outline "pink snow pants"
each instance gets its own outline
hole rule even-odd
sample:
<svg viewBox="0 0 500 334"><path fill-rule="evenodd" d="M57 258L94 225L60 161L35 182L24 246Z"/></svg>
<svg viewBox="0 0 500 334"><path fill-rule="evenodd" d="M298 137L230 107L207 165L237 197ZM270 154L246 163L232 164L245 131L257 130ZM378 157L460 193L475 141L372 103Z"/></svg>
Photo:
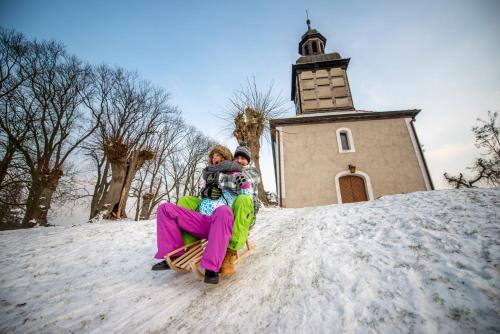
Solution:
<svg viewBox="0 0 500 334"><path fill-rule="evenodd" d="M183 208L171 203L166 203L159 206L157 210L157 243L158 251L154 258L159 259L163 259L166 254L184 245L182 237L181 230L185 231L200 239L207 239L208 242L201 261L201 265L203 268L217 272L219 271L226 253L227 247L231 238L234 220L231 208L227 206L221 206L215 209L211 216L207 216L195 211Z"/></svg>

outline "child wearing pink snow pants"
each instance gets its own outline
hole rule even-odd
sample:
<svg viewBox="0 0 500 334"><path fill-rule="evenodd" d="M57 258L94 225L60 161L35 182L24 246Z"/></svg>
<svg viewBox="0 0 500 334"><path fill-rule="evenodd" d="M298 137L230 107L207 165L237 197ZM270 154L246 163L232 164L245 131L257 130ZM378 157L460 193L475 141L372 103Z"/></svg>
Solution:
<svg viewBox="0 0 500 334"><path fill-rule="evenodd" d="M227 247L231 238L234 220L232 210L227 206L221 206L215 209L212 215L208 216L195 211L179 207L171 203L166 203L159 206L157 210L157 241L158 251L155 257L157 259L163 259L166 254L184 245L182 237L181 230L187 232L200 239L207 239L208 242L201 261L201 267L215 272L219 271L226 253Z"/></svg>

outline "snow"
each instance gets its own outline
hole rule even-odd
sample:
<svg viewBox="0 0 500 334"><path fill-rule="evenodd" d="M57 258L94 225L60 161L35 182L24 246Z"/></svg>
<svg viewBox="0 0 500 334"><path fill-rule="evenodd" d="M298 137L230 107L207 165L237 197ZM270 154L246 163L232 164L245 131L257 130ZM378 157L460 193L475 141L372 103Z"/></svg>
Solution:
<svg viewBox="0 0 500 334"><path fill-rule="evenodd" d="M500 188L423 192L385 197L370 202L299 209L262 209L250 239L256 248L255 253L240 263L234 276L224 279L217 285L206 285L192 274L177 274L171 271L155 272L150 270L156 248L155 221L123 221L0 232L0 333L153 333L180 332L253 333L257 332L370 333L498 333L500 329L499 285L500 281Z"/></svg>

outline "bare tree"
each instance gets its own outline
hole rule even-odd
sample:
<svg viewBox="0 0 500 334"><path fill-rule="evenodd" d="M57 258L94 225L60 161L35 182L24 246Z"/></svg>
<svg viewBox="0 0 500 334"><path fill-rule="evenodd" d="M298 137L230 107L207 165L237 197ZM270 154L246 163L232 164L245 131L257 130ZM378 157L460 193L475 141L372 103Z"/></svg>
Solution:
<svg viewBox="0 0 500 334"><path fill-rule="evenodd" d="M30 172L23 160L22 155L18 149L19 145L23 145L29 129L26 125L26 116L23 111L16 107L12 101L12 96L16 90L12 90L7 94L0 96L0 208L0 229L13 229L23 227L22 220L25 211L27 190L30 185Z"/></svg>
<svg viewBox="0 0 500 334"><path fill-rule="evenodd" d="M247 80L246 86L239 90L235 91L229 100L229 104L221 118L229 124L228 127L238 142L245 142L249 146L256 169L261 173L260 164L260 151L262 139L264 137L268 138L269 130L269 120L275 118L282 116L286 111L285 105L286 101L280 94L276 94L273 90L273 84L270 84L268 88L263 90L259 89L254 76L252 79ZM266 206L268 203L262 181L259 184L259 198Z"/></svg>
<svg viewBox="0 0 500 334"><path fill-rule="evenodd" d="M182 197L188 195L198 195L202 181L202 170L206 165L208 161L208 154L211 147L213 147L216 143L200 132L191 127L189 131L190 135L187 141L181 156L181 161L185 164L182 183L183 187L182 191L175 195L177 200Z"/></svg>
<svg viewBox="0 0 500 334"><path fill-rule="evenodd" d="M166 187L166 197L169 202L176 201L180 198L186 195L198 195L200 165L206 164L209 148L214 145L214 142L192 127L188 127L187 131L189 135L186 139L181 149L175 151L168 155L166 162L162 167L161 171Z"/></svg>
<svg viewBox="0 0 500 334"><path fill-rule="evenodd" d="M8 169L16 152L16 144L23 141L27 131L21 116L13 110L10 100L10 96L26 79L26 54L31 44L26 40L22 34L9 30L0 27L0 120L3 124L0 128L0 149L1 153L0 168L0 188L7 174ZM10 131L4 131L5 127Z"/></svg>
<svg viewBox="0 0 500 334"><path fill-rule="evenodd" d="M83 145L83 150L91 163L91 168L95 170L96 174L96 178L94 181L91 197L89 221L98 215L103 204L110 187L111 166L104 152L105 138L104 134L106 125L105 123L100 123L100 130L96 131ZM91 84L89 87L89 92L84 100L85 105L94 113L99 114L111 114L113 106L112 103L112 95L116 85L116 71L107 66L102 65L93 68Z"/></svg>
<svg viewBox="0 0 500 334"><path fill-rule="evenodd" d="M94 182L92 194L90 195L91 199L90 205L89 220L93 219L95 217L99 214L99 205L104 201L104 197L107 193L109 189L110 183L109 177L111 172L110 165L106 158L102 149L90 150L88 145L85 149L86 151L86 156L90 158L93 166L96 172L96 178Z"/></svg>
<svg viewBox="0 0 500 334"><path fill-rule="evenodd" d="M10 94L18 88L26 79L27 75L24 62L25 56L28 51L30 44L21 33L0 27L0 98Z"/></svg>
<svg viewBox="0 0 500 334"><path fill-rule="evenodd" d="M0 167L0 189L3 189L8 185L4 182L7 176L8 170L11 166L18 150L18 146L23 145L24 142L29 129L26 125L26 115L23 111L16 107L11 96L12 92L8 95L4 95L0 100L0 150L1 154Z"/></svg>
<svg viewBox="0 0 500 334"><path fill-rule="evenodd" d="M136 220L149 218L154 207L166 196L166 192L163 191L165 184L160 172L162 167L166 162L168 156L173 154L180 149L182 143L189 134L186 126L183 120L178 115L166 115L161 121L161 125L157 134L156 146L154 147L155 155L155 159L147 162L145 168L140 171L133 188L133 196L137 197L136 208Z"/></svg>
<svg viewBox="0 0 500 334"><path fill-rule="evenodd" d="M488 118L486 121L478 118L477 121L483 125L473 127L472 129L475 136L476 148L484 150L483 157L478 158L474 161L473 166L467 168L475 174L470 178L465 177L462 172L457 176L451 176L444 172L444 177L449 184L458 189L463 187L468 188L476 187L476 185L481 184L492 186L500 187L500 129L497 123L498 112L488 112Z"/></svg>
<svg viewBox="0 0 500 334"><path fill-rule="evenodd" d="M20 115L21 123L28 130L23 142L16 141L16 148L22 155L31 177L31 181L26 206L26 211L22 223L25 228L38 224L43 226L47 225L47 214L50 208L53 195L64 172L64 165L70 156L81 144L98 127L98 115L87 113L87 109L83 108L82 103L85 89L88 84L90 70L89 66L83 64L75 57L67 55L62 45L54 42L38 42L34 41L27 56L26 70L27 78L9 97L10 107L8 111ZM0 126L11 137L15 136L5 122L1 122Z"/></svg>
<svg viewBox="0 0 500 334"><path fill-rule="evenodd" d="M99 137L98 142L102 143L104 155L111 171L111 179L108 186L104 184L107 176L101 173L100 186L104 188L100 194L98 207L105 219L113 219L126 217L125 209L132 183L137 172L145 162L154 158L154 143L162 115L178 113L177 109L168 104L168 94L162 89L153 87L148 81L140 80L136 72L128 72L122 69L111 70L106 67L100 67L98 71L98 79L106 83L101 84L98 89L102 92L97 96L97 100L87 103L92 110L103 110L103 118L102 125L99 129ZM102 159L98 161L98 166L107 168Z"/></svg>
<svg viewBox="0 0 500 334"><path fill-rule="evenodd" d="M168 103L168 95L163 89L152 86L149 82L140 79L136 73L102 66L93 69L67 53L62 45L55 42L26 41L22 35L0 28L0 214L3 219L22 220L19 227L48 226L47 216L53 202L63 204L68 198L75 199L91 195L90 218L100 213L106 218L125 218L125 207L135 178L138 183L138 197L146 199L142 203L143 217L149 217L155 206L166 197L171 200L196 190L200 181L200 167L211 142L195 129L186 126L179 116L180 112ZM71 160L82 147L96 170L96 181L93 193L81 194L81 180ZM166 173L166 166L173 166L168 161L175 161L174 166L178 172ZM173 174L176 178L166 178L166 174ZM138 174L145 163L147 168Z"/></svg>
<svg viewBox="0 0 500 334"><path fill-rule="evenodd" d="M151 163L151 167L149 170L149 178L139 178L137 181L134 194L138 199L136 210L141 210L136 213L136 219L149 219L154 209L161 201L176 202L180 197L188 195L198 195L202 181L201 176L201 172L206 164L209 150L215 143L193 127L184 125L183 127L175 126L176 132L169 131L170 134L165 133L164 138L168 140L163 144L162 149L158 149L155 161Z"/></svg>
<svg viewBox="0 0 500 334"><path fill-rule="evenodd" d="M29 172L20 155L16 153L9 166L0 188L0 230L22 228L22 220L24 215L27 195L27 190L30 184L30 177Z"/></svg>

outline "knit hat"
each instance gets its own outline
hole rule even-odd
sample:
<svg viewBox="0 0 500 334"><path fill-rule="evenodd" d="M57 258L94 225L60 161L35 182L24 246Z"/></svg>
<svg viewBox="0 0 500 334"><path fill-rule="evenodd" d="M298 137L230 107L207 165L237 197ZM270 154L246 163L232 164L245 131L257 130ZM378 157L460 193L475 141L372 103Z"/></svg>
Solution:
<svg viewBox="0 0 500 334"><path fill-rule="evenodd" d="M217 153L221 155L225 160L233 160L233 156L230 150L229 149L222 145L215 145L211 150L209 154L209 160L210 164L212 163L212 159L214 154Z"/></svg>
<svg viewBox="0 0 500 334"><path fill-rule="evenodd" d="M247 159L249 163L251 160L251 152L249 148L245 142L240 142L238 147L236 149L234 155L235 157L240 156L241 156Z"/></svg>

